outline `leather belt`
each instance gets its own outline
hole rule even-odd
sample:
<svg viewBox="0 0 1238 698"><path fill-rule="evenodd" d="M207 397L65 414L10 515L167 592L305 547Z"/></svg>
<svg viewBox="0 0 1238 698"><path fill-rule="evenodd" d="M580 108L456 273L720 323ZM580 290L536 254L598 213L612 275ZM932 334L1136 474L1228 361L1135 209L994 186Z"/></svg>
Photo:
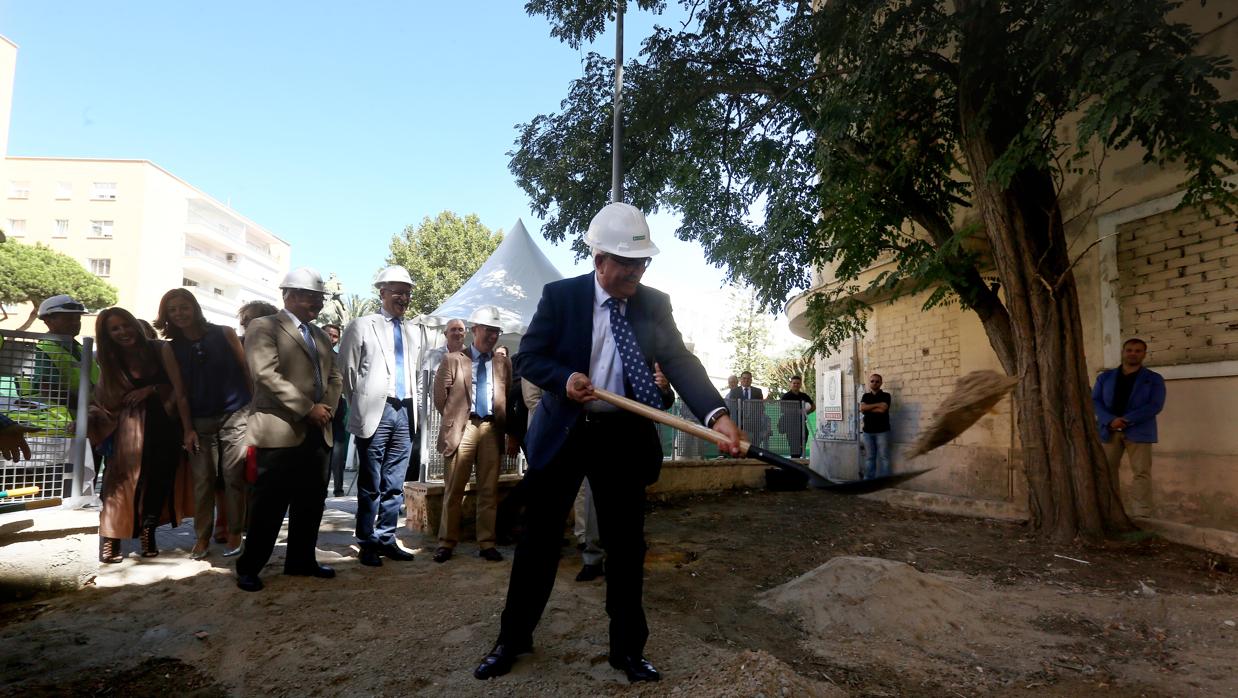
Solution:
<svg viewBox="0 0 1238 698"><path fill-rule="evenodd" d="M482 417L476 414L470 414L469 419L475 421L485 423L494 421L494 417L493 415Z"/></svg>
<svg viewBox="0 0 1238 698"><path fill-rule="evenodd" d="M386 402L393 407L396 408L411 406L412 400L411 398L402 400L392 397L387 397Z"/></svg>

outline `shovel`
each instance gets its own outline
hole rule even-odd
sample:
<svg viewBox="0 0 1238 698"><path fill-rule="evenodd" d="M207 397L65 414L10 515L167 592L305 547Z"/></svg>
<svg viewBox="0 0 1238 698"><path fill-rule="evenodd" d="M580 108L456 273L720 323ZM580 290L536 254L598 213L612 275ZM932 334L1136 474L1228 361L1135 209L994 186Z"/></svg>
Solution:
<svg viewBox="0 0 1238 698"><path fill-rule="evenodd" d="M741 454L745 457L760 460L783 470L797 473L805 477L813 488L830 490L843 494L860 494L872 492L890 487L915 477L930 469L925 469L867 480L851 481L836 481L827 479L804 465L755 445L742 439L739 443ZM720 433L702 425L676 416L598 387L594 386L593 393L595 397L615 406L724 447L729 444L728 439Z"/></svg>

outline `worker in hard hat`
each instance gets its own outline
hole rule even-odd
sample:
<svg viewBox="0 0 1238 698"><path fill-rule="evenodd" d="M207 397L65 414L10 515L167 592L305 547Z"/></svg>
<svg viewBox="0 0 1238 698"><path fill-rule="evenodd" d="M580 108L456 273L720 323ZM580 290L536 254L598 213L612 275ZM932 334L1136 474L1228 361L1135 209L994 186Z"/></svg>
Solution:
<svg viewBox="0 0 1238 698"><path fill-rule="evenodd" d="M444 487L438 544L432 560L442 564L452 557L460 538L460 525L465 488L475 469L477 482L476 533L480 558L497 563L504 558L497 548L497 497L499 474L506 433L506 398L512 375L511 361L505 356L493 354L504 324L499 309L493 306L483 306L469 316L473 341L460 352L447 354L436 372L433 387L434 407L443 416L436 445L444 460Z"/></svg>
<svg viewBox="0 0 1238 698"><path fill-rule="evenodd" d="M417 408L423 392L419 382L422 348L419 331L406 316L413 282L404 266L393 265L382 270L375 279L381 305L378 312L354 320L346 329L340 344L340 360L344 395L350 406L346 430L355 436L358 459L356 527L355 532L360 548L360 562L367 566L382 566L384 557L394 561L412 561L415 555L399 546L395 535L403 494L403 485L413 450L413 435L417 427Z"/></svg>
<svg viewBox="0 0 1238 698"><path fill-rule="evenodd" d="M253 401L247 424L247 444L256 448L257 474L245 547L236 565L238 587L246 591L260 591L264 586L258 575L269 559L284 518L288 515L288 532L284 574L328 578L336 576L333 568L316 562L315 548L325 500L329 451L333 443L331 420L341 392L342 381L327 334L311 323L322 309L325 295L322 277L316 270L302 267L289 272L280 284L284 308L277 314L252 320L246 330L244 346L246 361L254 382Z"/></svg>
<svg viewBox="0 0 1238 698"><path fill-rule="evenodd" d="M62 294L50 297L42 302L37 311L39 319L46 325L49 333L62 336L62 339L45 339L37 342L36 347L39 353L35 368L34 381L38 392L42 397L59 402L62 397L70 420L76 416L82 354L82 346L75 337L81 333L81 321L86 309L83 304L75 300L69 295ZM99 384L99 366L92 363L90 371L90 382L92 386Z"/></svg>
<svg viewBox="0 0 1238 698"><path fill-rule="evenodd" d="M645 545L643 530L645 488L658 479L663 454L657 431L651 419L620 411L593 396L594 385L665 410L666 397L654 377L659 367L693 412L730 441L727 453L739 455L739 432L699 360L687 350L674 320L668 296L640 283L657 250L642 212L627 204L611 203L591 220L585 239L592 252L594 272L547 284L515 359L518 374L545 390L527 433L526 531L517 546L497 643L473 674L483 680L507 674L517 657L533 648L533 632L541 617L556 577L563 522L584 477L590 481L606 550L606 610L610 618L608 662L634 682L660 680L658 670L643 656L648 630L642 603L642 580Z"/></svg>

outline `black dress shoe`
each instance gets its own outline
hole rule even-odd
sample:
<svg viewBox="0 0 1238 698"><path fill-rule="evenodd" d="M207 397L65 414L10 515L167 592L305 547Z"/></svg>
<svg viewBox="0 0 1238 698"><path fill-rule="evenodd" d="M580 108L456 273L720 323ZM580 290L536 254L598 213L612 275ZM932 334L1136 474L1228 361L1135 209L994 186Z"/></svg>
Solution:
<svg viewBox="0 0 1238 698"><path fill-rule="evenodd" d="M376 567L383 566L382 558L379 552L374 547L368 546L363 546L360 551L359 560L362 565Z"/></svg>
<svg viewBox="0 0 1238 698"><path fill-rule="evenodd" d="M453 551L451 548L443 547L436 548L436 550L432 558L435 563L443 563L449 560L453 556Z"/></svg>
<svg viewBox="0 0 1238 698"><path fill-rule="evenodd" d="M238 574L236 582L237 586L242 590L250 592L255 592L260 591L264 588L264 584L257 575Z"/></svg>
<svg viewBox="0 0 1238 698"><path fill-rule="evenodd" d="M500 551L495 548L488 548L479 550L479 557L492 562L498 562L503 560L503 557Z"/></svg>
<svg viewBox="0 0 1238 698"><path fill-rule="evenodd" d="M397 561L411 561L415 559L414 554L401 548L395 543L381 545L376 549L378 553L390 559Z"/></svg>
<svg viewBox="0 0 1238 698"><path fill-rule="evenodd" d="M335 570L329 566L319 564L309 568L295 569L285 568L283 574L290 576L309 576L326 579L334 578L336 575Z"/></svg>
<svg viewBox="0 0 1238 698"><path fill-rule="evenodd" d="M576 582L586 582L593 581L604 575L604 566L601 564L585 564L575 578Z"/></svg>
<svg viewBox="0 0 1238 698"><path fill-rule="evenodd" d="M660 675L656 668L643 657L630 655L617 658L613 656L609 659L610 666L625 672L630 682L659 681Z"/></svg>
<svg viewBox="0 0 1238 698"><path fill-rule="evenodd" d="M474 671L474 677L480 680L485 680L498 677L509 673L518 655L532 651L531 645L518 646L507 644L497 644Z"/></svg>

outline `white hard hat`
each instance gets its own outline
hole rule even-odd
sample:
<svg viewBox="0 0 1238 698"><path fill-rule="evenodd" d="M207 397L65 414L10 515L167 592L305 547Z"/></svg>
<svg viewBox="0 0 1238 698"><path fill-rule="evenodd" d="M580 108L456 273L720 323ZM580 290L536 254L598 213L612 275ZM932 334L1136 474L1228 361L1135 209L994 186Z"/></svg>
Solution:
<svg viewBox="0 0 1238 698"><path fill-rule="evenodd" d="M500 311L496 306L491 305L480 307L473 311L468 320L470 325L482 325L499 328L502 331L503 325Z"/></svg>
<svg viewBox="0 0 1238 698"><path fill-rule="evenodd" d="M326 293L323 279L317 270L307 267L300 267L289 272L278 287L282 289L294 289L310 291L320 293Z"/></svg>
<svg viewBox="0 0 1238 698"><path fill-rule="evenodd" d="M590 248L628 258L644 258L658 254L659 250L651 241L649 228L644 216L640 210L626 203L613 202L607 205L591 220L584 241Z"/></svg>
<svg viewBox="0 0 1238 698"><path fill-rule="evenodd" d="M80 314L84 314L86 310L83 304L77 301L67 294L62 294L48 298L41 303L38 309L37 316L41 318L49 315L65 313Z"/></svg>
<svg viewBox="0 0 1238 698"><path fill-rule="evenodd" d="M388 283L403 283L412 286L412 280L407 270L403 266L395 265L384 268L377 276L374 283L375 288L379 288Z"/></svg>

